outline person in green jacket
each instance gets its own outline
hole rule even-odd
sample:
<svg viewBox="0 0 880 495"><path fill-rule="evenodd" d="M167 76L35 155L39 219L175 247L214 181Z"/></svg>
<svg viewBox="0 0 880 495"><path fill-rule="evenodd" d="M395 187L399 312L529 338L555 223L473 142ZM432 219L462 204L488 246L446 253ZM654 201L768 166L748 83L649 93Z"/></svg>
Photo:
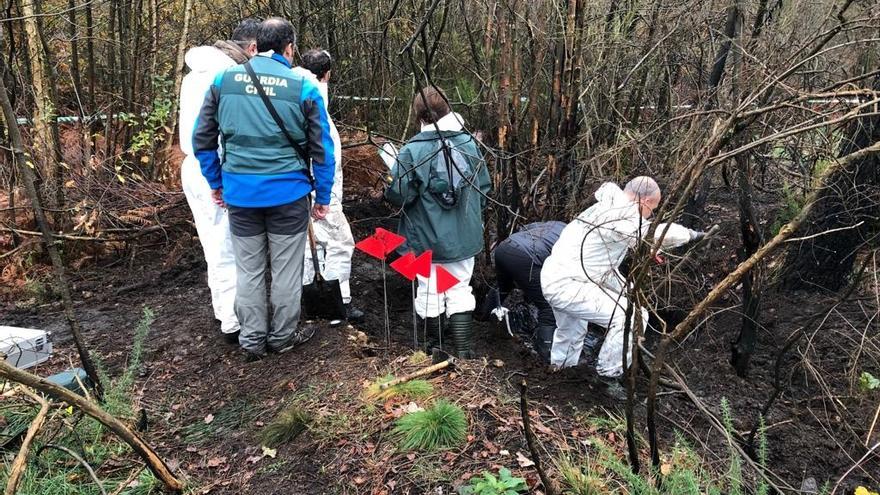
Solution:
<svg viewBox="0 0 880 495"><path fill-rule="evenodd" d="M417 315L431 328L439 328L439 318L445 312L456 355L461 358L472 358L472 318L475 302L470 285L475 257L483 248L483 212L490 187L490 180L485 161L473 136L464 129L462 117L452 111L445 96L439 88L430 86L415 93L412 112L421 125L421 132L412 137L399 152L391 170L392 180L385 193L386 200L402 208L398 232L407 239L400 249L401 253L412 251L418 255L428 250L434 252L430 278L418 276L418 289L414 304ZM441 266L461 282L442 294L437 294L436 266Z"/></svg>

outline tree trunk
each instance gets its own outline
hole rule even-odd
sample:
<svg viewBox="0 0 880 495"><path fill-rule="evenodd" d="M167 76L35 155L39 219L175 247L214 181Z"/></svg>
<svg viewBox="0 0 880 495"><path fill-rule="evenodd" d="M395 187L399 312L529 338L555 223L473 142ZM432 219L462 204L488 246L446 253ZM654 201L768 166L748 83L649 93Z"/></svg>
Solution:
<svg viewBox="0 0 880 495"><path fill-rule="evenodd" d="M100 397L103 393L101 382L86 345L78 322L75 315L70 289L61 257L49 227L36 187L34 173L27 164L28 160L23 145L22 139L4 82L0 79L0 104L8 129L13 151L13 163L25 185L25 191L29 198L36 222L42 234L42 240L51 260L59 292L61 293L65 316L70 327L71 333L84 369L91 380L95 383L97 395ZM0 63L0 72L5 70L4 64Z"/></svg>
<svg viewBox="0 0 880 495"><path fill-rule="evenodd" d="M95 101L96 73L95 69L96 64L94 52L94 27L93 14L91 2L86 2L85 7L86 33L86 45L88 69L88 82L89 84L88 99L89 104L88 109L89 116L96 112Z"/></svg>
<svg viewBox="0 0 880 495"><path fill-rule="evenodd" d="M876 235L880 229L880 223L876 216L880 203L880 159L875 155L869 155L835 172L829 180L832 185L823 191L815 206L794 237L811 237L789 245L782 270L782 284L785 288L797 289L837 291L845 286L858 254L869 242L876 244ZM841 147L840 155L845 156L880 141L880 117L873 116L855 121ZM876 77L873 84L874 91L880 90L880 77ZM872 107L865 112L876 111Z"/></svg>
<svg viewBox="0 0 880 495"><path fill-rule="evenodd" d="M725 68L738 27L741 16L738 0L731 0L731 4L728 8L724 28L724 39L714 59L712 70L709 77L706 98L705 109L710 109L716 107L718 103L718 88L722 80ZM703 224L703 218L714 175L711 168L703 177L700 184L695 190L684 209L681 223L690 228L701 228Z"/></svg>
<svg viewBox="0 0 880 495"><path fill-rule="evenodd" d="M184 0L183 24L180 38L178 42L175 66L173 75L174 83L174 95L179 95L182 83L185 59L190 22L193 8L193 0ZM169 115L171 121L168 126L169 131L166 137L166 142L170 147L173 142L173 137L174 133L177 128L178 117L177 113L178 109L178 98L175 97L172 101L172 106Z"/></svg>
<svg viewBox="0 0 880 495"><path fill-rule="evenodd" d="M61 168L56 137L52 123L55 117L54 110L57 108L51 98L51 85L46 69L40 30L36 15L35 3L31 1L22 1L21 5L27 41L27 51L30 62L34 97L33 126L35 157L39 157L37 164L41 173L43 195L47 200L51 209L61 207Z"/></svg>
<svg viewBox="0 0 880 495"><path fill-rule="evenodd" d="M738 376L743 377L747 375L750 358L754 351L757 335L761 295L761 278L760 265L756 265L753 269L746 273L742 280L742 322L739 334L731 349L731 362L735 369ZM741 154L736 157L739 190L738 203L742 243L738 255L739 263L749 259L758 249L763 241L753 204L752 169L749 157Z"/></svg>

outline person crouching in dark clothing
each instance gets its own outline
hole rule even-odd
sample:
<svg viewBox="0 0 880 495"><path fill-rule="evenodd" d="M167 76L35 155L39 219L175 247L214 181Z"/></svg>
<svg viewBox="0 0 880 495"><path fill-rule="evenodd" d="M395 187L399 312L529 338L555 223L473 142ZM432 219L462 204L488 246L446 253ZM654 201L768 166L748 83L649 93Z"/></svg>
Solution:
<svg viewBox="0 0 880 495"><path fill-rule="evenodd" d="M542 358L549 361L550 350L556 325L552 308L544 298L541 287L540 274L544 261L549 255L566 224L558 221L529 223L520 230L498 244L493 252L498 287L497 291L490 292L484 306L490 310L501 305L515 288L519 288L523 293L525 301L537 307L537 327L533 344L535 349Z"/></svg>

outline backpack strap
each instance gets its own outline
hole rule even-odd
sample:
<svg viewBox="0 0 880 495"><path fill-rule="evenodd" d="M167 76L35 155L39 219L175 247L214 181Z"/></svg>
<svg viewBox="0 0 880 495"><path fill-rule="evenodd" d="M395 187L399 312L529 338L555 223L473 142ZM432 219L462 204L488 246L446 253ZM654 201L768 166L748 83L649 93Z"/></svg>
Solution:
<svg viewBox="0 0 880 495"><path fill-rule="evenodd" d="M315 184L311 174L311 161L306 152L293 138L288 132L286 126L266 93L250 62L250 60L243 65L259 95L268 111L275 122L281 130L286 139L306 165L306 173L310 183Z"/></svg>

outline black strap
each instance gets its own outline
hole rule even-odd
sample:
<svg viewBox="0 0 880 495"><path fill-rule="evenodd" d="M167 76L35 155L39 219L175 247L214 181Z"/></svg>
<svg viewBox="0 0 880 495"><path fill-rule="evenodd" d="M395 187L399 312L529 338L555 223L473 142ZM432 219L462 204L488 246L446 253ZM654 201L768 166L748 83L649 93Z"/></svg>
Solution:
<svg viewBox="0 0 880 495"><path fill-rule="evenodd" d="M282 120L260 82L249 60L243 66L250 77L253 85L256 89L264 104L274 120L288 141L306 165L306 172L309 176L311 182L310 163L311 163L307 153L292 137L288 132Z"/></svg>

